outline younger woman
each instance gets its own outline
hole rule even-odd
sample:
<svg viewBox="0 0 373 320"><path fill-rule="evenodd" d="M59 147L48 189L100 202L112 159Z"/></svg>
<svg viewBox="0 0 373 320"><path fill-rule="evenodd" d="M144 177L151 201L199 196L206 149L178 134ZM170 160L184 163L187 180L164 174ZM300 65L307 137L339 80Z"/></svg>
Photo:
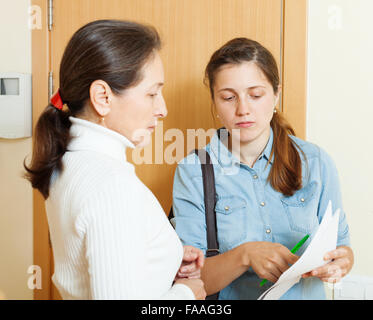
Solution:
<svg viewBox="0 0 373 320"><path fill-rule="evenodd" d="M353 255L349 245L349 231L342 205L338 176L334 163L327 153L317 146L295 137L293 130L276 107L281 90L276 62L271 53L257 42L244 38L238 38L230 41L213 54L206 68L206 74L215 111L225 128L219 130L206 147L214 166L217 200L215 209L216 213L218 242L220 246L220 254L206 259L202 274L208 296L221 290L219 299L256 299L290 267L299 258L289 250L307 234L312 235L297 254L302 253L312 239L330 200L334 209L341 208L337 249L329 253L324 259L333 261L307 275L283 295L282 299L324 299L325 295L322 281L336 281L348 273L353 263ZM176 230L184 244L192 245L206 251L206 228L202 177L200 162L193 152L178 165L174 179L173 202ZM261 279L269 279L268 283L260 288ZM230 134L223 138L225 129Z"/></svg>

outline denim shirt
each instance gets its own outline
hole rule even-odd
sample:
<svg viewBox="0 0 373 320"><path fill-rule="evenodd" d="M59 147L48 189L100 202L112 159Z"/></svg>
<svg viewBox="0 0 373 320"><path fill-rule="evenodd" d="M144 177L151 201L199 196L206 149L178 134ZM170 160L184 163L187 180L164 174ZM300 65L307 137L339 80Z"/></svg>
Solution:
<svg viewBox="0 0 373 320"><path fill-rule="evenodd" d="M349 245L349 230L342 204L338 174L334 163L328 154L317 146L293 136L290 136L307 156L305 160L301 154L303 187L291 196L285 196L272 188L267 180L272 164L269 160L273 142L273 132L271 128L270 138L265 148L252 168L240 162L223 144L216 133L205 148L211 158L214 168L217 199L216 208L217 230L220 253L223 253L249 241L265 241L282 244L290 250L307 234L311 236L296 254L301 256L313 238L322 219L329 201L332 201L333 211L341 208L339 224L337 246ZM207 243L202 176L200 162L195 154L191 153L178 164L174 177L173 196L174 223L176 231L184 245L192 245L206 252ZM269 283L259 288L261 280L251 267L221 291L218 299L256 299L273 284ZM325 299L324 283L316 277L302 279L283 295L280 299Z"/></svg>

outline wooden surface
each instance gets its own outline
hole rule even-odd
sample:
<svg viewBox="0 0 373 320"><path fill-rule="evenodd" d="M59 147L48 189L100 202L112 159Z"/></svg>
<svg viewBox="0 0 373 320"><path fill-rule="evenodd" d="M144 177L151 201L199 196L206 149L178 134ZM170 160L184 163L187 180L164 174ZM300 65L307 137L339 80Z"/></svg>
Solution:
<svg viewBox="0 0 373 320"><path fill-rule="evenodd" d="M49 35L46 22L47 12L47 1L41 0L32 0L32 5L36 5L41 8L42 18L42 29L32 29L32 79L33 95L32 99L33 107L33 126L35 127L37 120L41 113L48 103L48 84L49 58L48 54L49 48L49 43L48 39ZM42 289L34 289L34 299L39 300L45 300L50 299L51 295L51 251L48 238L48 226L44 204L44 199L38 191L33 190L33 226L34 250L33 254L34 264L40 266L42 271Z"/></svg>
<svg viewBox="0 0 373 320"><path fill-rule="evenodd" d="M50 64L54 74L55 90L58 86L58 76L59 64L65 47L72 34L81 26L91 21L99 19L127 19L154 25L160 33L164 44L161 54L165 70L165 86L163 91L168 109L168 116L163 122L164 132L171 128L181 129L185 134L187 129L214 128L220 125L211 116L211 104L208 90L203 84L204 69L212 53L227 41L235 37L247 37L257 40L271 51L280 66L280 54L284 53L283 84L283 103L285 113L302 138L305 122L299 120L305 118L305 92L302 71L299 76L298 70L305 70L305 33L304 24L306 12L305 0L124 0L54 0L54 24L50 42ZM141 180L151 189L167 213L171 205L173 176L176 164L137 164L136 171ZM49 59L46 48L48 43L43 24L43 37L39 33L33 37L34 123L47 103L47 75ZM34 215L35 261L41 261L44 266L52 267L51 252L47 253L48 241L43 199L35 191L34 196ZM51 287L49 298L54 299L60 298L56 289L50 285L51 272L49 272L47 281L43 281L43 294L35 293L35 299L47 298L47 288ZM283 30L285 34L281 39L281 14L285 15ZM179 161L190 149L184 142L184 155L177 155ZM44 8L47 1L32 1ZM163 142L164 150L175 140ZM155 159L153 137L153 162ZM285 4L283 14L280 7ZM292 58L297 64L291 64ZM128 158L132 159L129 151Z"/></svg>
<svg viewBox="0 0 373 320"><path fill-rule="evenodd" d="M284 0L284 15L283 62L283 111L286 117L294 128L297 136L303 139L306 137L306 112L307 64L307 0Z"/></svg>

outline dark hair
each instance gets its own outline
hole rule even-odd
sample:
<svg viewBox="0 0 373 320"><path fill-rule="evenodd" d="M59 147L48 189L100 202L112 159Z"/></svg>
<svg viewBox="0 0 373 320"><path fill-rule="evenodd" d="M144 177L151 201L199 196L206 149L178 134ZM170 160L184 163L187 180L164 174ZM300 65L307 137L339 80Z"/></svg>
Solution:
<svg viewBox="0 0 373 320"><path fill-rule="evenodd" d="M289 135L295 136L295 132L291 126L279 112L274 113L270 124L272 128L274 137L270 160L274 157L273 164L269 173L268 180L273 188L277 191L287 196L291 196L298 190L302 188L302 163L297 147L302 154L306 158L305 154ZM214 93L213 89L215 81L215 77L221 66L228 64L239 64L246 61L252 61L260 68L272 86L275 94L278 92L279 84L279 76L276 62L272 54L258 42L245 38L236 38L229 41L225 44L213 54L205 70L205 82L209 85L211 96L214 100Z"/></svg>
<svg viewBox="0 0 373 320"><path fill-rule="evenodd" d="M90 85L96 80L103 80L109 85L114 94L119 94L124 90L137 84L142 78L142 67L156 50L160 50L161 44L160 38L155 28L133 22L116 20L97 20L82 27L72 36L64 52L60 66L59 80L60 86L59 90L62 101L68 106L67 110L60 110L49 104L38 119L35 129L32 159L29 167L24 164L26 171L25 176L31 183L33 188L38 189L46 200L49 195L50 179L54 170L62 170L62 159L70 139L69 131L71 124L69 117L81 114L90 98Z"/></svg>

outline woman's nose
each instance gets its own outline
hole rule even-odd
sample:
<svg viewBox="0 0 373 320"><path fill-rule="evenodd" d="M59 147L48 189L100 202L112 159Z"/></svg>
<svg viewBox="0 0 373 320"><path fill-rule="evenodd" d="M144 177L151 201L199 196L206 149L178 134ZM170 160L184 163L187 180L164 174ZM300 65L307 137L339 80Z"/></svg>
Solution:
<svg viewBox="0 0 373 320"><path fill-rule="evenodd" d="M160 98L157 104L156 110L155 113L157 117L164 118L167 116L168 112L165 101L162 94L161 96L160 94Z"/></svg>
<svg viewBox="0 0 373 320"><path fill-rule="evenodd" d="M237 109L237 115L241 115L239 116L250 114L250 102L244 99L239 99Z"/></svg>

